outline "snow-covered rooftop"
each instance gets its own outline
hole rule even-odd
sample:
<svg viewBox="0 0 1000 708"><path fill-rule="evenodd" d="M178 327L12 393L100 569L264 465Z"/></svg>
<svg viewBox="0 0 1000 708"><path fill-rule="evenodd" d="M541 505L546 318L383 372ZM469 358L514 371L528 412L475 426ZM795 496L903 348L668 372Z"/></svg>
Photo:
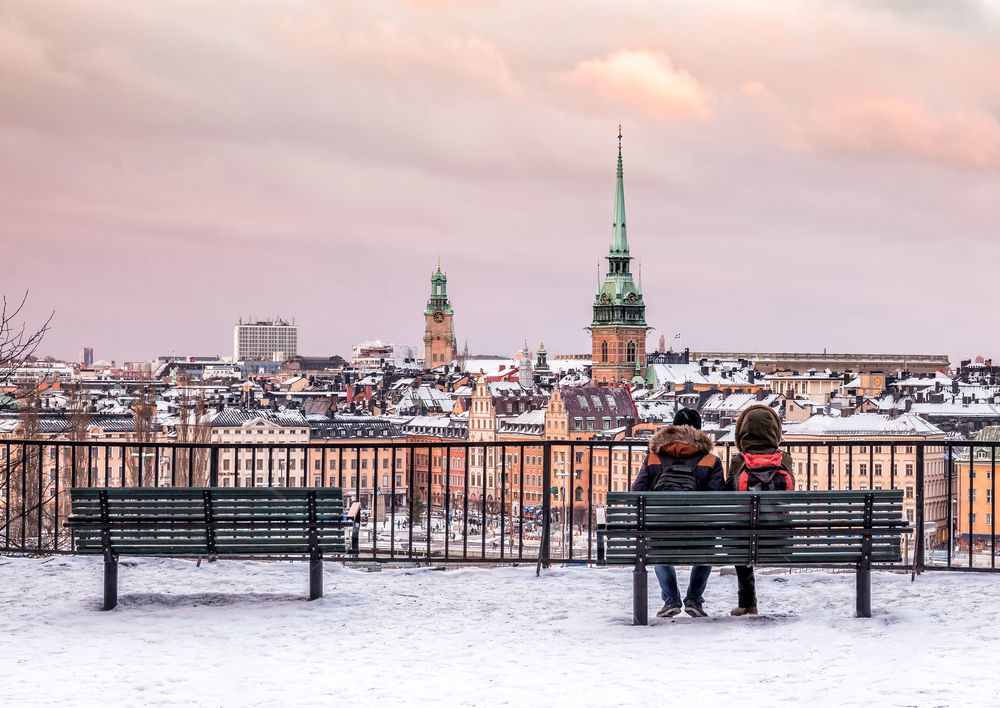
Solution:
<svg viewBox="0 0 1000 708"><path fill-rule="evenodd" d="M872 413L860 413L844 417L831 417L820 415L813 416L804 422L784 424L784 435L786 439L792 436L865 436L870 435L912 437L933 436L943 436L943 431L915 414L902 414L894 418L888 415Z"/></svg>

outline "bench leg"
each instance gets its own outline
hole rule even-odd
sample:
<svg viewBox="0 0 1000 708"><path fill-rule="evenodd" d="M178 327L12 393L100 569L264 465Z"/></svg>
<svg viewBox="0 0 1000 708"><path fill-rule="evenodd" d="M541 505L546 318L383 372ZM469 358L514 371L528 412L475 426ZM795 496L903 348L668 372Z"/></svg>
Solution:
<svg viewBox="0 0 1000 708"><path fill-rule="evenodd" d="M309 580L310 584L309 597L310 601L318 599L323 597L323 561L321 556L311 557L309 562L310 576Z"/></svg>
<svg viewBox="0 0 1000 708"><path fill-rule="evenodd" d="M104 596L102 610L107 611L115 608L118 600L118 561L115 556L114 558L105 558L104 571Z"/></svg>
<svg viewBox="0 0 1000 708"><path fill-rule="evenodd" d="M645 563L640 563L635 566L633 573L633 625L637 625L644 626L648 624L648 600L647 573Z"/></svg>
<svg viewBox="0 0 1000 708"><path fill-rule="evenodd" d="M870 618L872 616L871 609L871 572L869 563L859 564L856 576L856 617Z"/></svg>

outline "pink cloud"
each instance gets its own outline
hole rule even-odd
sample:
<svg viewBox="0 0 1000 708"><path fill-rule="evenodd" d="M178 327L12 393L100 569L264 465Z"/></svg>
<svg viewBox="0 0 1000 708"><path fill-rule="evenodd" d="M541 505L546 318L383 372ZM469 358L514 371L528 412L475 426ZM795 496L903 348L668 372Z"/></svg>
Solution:
<svg viewBox="0 0 1000 708"><path fill-rule="evenodd" d="M406 81L421 77L437 82L453 79L468 85L485 86L513 96L521 95L521 89L512 75L506 60L495 43L475 34L438 33L416 34L388 22L377 22L367 27L348 29L338 27L327 14L316 12L303 17L283 17L279 22L280 32L300 53L317 64L339 65L348 64L384 78Z"/></svg>
<svg viewBox="0 0 1000 708"><path fill-rule="evenodd" d="M597 58L581 62L570 75L571 81L589 86L605 97L638 107L660 120L708 119L713 115L708 106L707 94L698 81L687 70L674 68L670 60L665 54L643 50L622 50L603 59Z"/></svg>
<svg viewBox="0 0 1000 708"><path fill-rule="evenodd" d="M970 167L991 167L1000 165L1000 125L995 116L983 111L969 110L937 114L917 103L901 100L884 98L853 101L825 109L812 109L806 120L807 140L822 149L860 154L927 159Z"/></svg>

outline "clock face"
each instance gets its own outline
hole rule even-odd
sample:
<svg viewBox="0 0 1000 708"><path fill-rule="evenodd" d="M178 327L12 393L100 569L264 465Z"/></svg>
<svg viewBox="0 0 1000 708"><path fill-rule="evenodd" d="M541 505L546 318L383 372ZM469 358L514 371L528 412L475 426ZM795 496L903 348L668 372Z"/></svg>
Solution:
<svg viewBox="0 0 1000 708"><path fill-rule="evenodd" d="M872 379L872 386L875 387L881 387L883 382L881 376L874 376Z"/></svg>
<svg viewBox="0 0 1000 708"><path fill-rule="evenodd" d="M607 302L608 300L607 294L606 293L602 293L601 297L601 301L603 302Z"/></svg>
<svg viewBox="0 0 1000 708"><path fill-rule="evenodd" d="M443 322L444 318L444 313L440 311L436 311L433 316L433 318L436 323L440 323Z"/></svg>
<svg viewBox="0 0 1000 708"><path fill-rule="evenodd" d="M630 293L628 297L628 301L630 302L634 302L636 301L636 297L635 293Z"/></svg>

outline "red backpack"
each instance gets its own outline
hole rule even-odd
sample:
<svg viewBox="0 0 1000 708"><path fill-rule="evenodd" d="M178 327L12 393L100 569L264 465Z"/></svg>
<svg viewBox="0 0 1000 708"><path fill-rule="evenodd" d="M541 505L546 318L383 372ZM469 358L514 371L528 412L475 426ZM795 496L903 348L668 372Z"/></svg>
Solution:
<svg viewBox="0 0 1000 708"><path fill-rule="evenodd" d="M772 454L755 454L743 453L743 466L737 474L737 491L767 491L794 490L794 484L791 476L782 466L783 455L780 450Z"/></svg>

